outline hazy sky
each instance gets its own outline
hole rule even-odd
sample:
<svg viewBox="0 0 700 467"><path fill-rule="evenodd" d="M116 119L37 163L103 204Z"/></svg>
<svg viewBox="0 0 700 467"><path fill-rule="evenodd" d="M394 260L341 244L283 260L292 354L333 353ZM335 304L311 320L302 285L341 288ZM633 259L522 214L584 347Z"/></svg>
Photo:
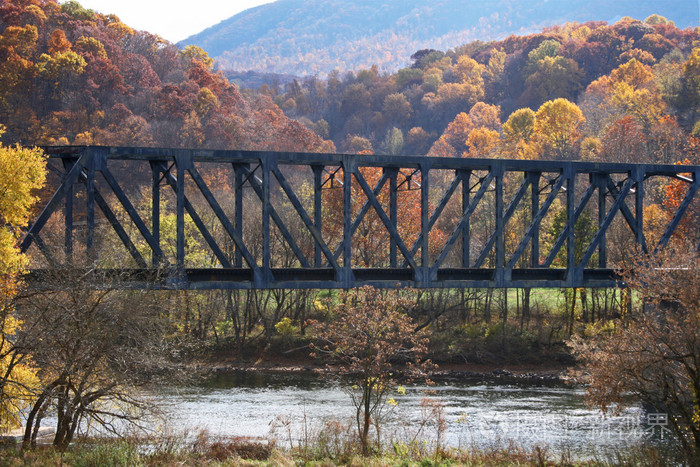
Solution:
<svg viewBox="0 0 700 467"><path fill-rule="evenodd" d="M105 14L116 14L126 24L133 28L157 34L166 39L175 42L185 38L234 15L239 12L258 5L272 2L273 0L137 0L78 0L82 6Z"/></svg>

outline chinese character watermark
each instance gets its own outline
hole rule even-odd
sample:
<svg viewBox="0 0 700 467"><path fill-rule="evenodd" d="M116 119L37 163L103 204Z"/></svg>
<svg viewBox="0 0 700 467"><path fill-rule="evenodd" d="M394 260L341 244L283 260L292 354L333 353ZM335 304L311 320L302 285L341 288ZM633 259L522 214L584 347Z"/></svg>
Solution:
<svg viewBox="0 0 700 467"><path fill-rule="evenodd" d="M669 422L668 418L668 414L664 413L647 413L646 420L648 437L652 437L657 434L660 439L664 439L670 435L671 431L667 428Z"/></svg>
<svg viewBox="0 0 700 467"><path fill-rule="evenodd" d="M551 414L539 416L515 415L504 417L500 414L490 414L486 416L472 418L463 413L455 422L454 428L459 427L459 431L468 431L473 438L486 439L510 439L525 442L546 442L555 439L562 441L569 438L578 438L585 437L594 442L623 443L635 443L653 438L664 439L670 438L672 433L669 427L669 416L665 413L648 413L644 415L637 413L629 413L618 417L580 418L575 416L559 414Z"/></svg>

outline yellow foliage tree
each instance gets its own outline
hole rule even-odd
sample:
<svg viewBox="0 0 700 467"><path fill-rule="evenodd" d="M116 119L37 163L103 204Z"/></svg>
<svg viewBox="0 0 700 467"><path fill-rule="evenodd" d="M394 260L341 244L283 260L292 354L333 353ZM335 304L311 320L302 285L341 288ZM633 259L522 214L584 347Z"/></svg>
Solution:
<svg viewBox="0 0 700 467"><path fill-rule="evenodd" d="M0 146L0 350L0 434L18 425L20 412L31 400L32 389L39 383L28 355L17 351L13 342L21 324L14 315L12 301L17 292L21 274L26 264L26 258L20 253L17 243L20 228L26 227L32 207L37 200L35 190L43 186L45 179L45 159L41 150ZM4 132L4 128L0 127L0 135Z"/></svg>
<svg viewBox="0 0 700 467"><path fill-rule="evenodd" d="M683 74L684 78L687 82L695 102L700 102L700 47L695 47L688 59L683 65Z"/></svg>
<svg viewBox="0 0 700 467"><path fill-rule="evenodd" d="M204 50L197 46L193 45L187 45L183 50L179 51L180 54L187 63L191 63L196 60L204 64L208 68L212 68L214 61Z"/></svg>
<svg viewBox="0 0 700 467"><path fill-rule="evenodd" d="M666 109L661 93L656 83L652 69L634 58L611 72L609 86L608 103L619 110L622 114L634 117L647 129L662 117Z"/></svg>
<svg viewBox="0 0 700 467"><path fill-rule="evenodd" d="M585 119L579 107L575 104L563 98L545 102L537 111L534 127L534 137L538 144L544 157L558 159L574 159L577 154L577 144L581 137L579 128Z"/></svg>
<svg viewBox="0 0 700 467"><path fill-rule="evenodd" d="M483 74L485 70L485 67L474 60L470 57L465 55L459 58L457 62L453 67L453 72L460 83L468 85L475 88L483 88Z"/></svg>
<svg viewBox="0 0 700 467"><path fill-rule="evenodd" d="M523 159L535 159L538 154L536 146L533 141L533 137L536 115L534 111L528 108L522 108L512 113L503 125L503 132L504 138L503 145L503 155L506 158Z"/></svg>
<svg viewBox="0 0 700 467"><path fill-rule="evenodd" d="M462 155L462 157L473 158L493 158L498 157L498 149L500 145L500 134L496 131L484 127L480 127L471 131L465 143L467 150Z"/></svg>

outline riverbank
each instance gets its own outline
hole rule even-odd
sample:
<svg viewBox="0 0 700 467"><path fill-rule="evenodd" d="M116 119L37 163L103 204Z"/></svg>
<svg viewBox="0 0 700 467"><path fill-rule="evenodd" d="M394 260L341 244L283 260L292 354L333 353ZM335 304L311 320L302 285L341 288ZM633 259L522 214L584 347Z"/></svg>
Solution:
<svg viewBox="0 0 700 467"><path fill-rule="evenodd" d="M574 365L555 361L537 364L510 363L506 362L499 364L437 362L437 369L430 374L431 379L442 381L454 380L471 382L484 381L490 381L502 383L519 382L526 384L565 384L571 381L569 374ZM214 373L249 372L293 374L320 374L335 373L334 367L330 365L325 365L309 357L277 355L264 355L256 359L243 360L232 358L221 353L205 359L201 359L196 362L197 367L207 372Z"/></svg>

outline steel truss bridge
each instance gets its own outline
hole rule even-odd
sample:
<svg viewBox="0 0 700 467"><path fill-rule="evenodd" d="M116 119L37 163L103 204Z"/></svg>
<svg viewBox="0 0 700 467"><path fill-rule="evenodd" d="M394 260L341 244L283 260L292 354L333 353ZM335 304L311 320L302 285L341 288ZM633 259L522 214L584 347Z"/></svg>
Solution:
<svg viewBox="0 0 700 467"><path fill-rule="evenodd" d="M33 279L61 268L100 264L100 274L121 276L129 286L174 289L350 288L365 285L386 288L409 286L421 288L506 287L607 287L619 285L619 279L608 263L615 246L631 254L664 248L691 212L697 212L700 166L410 157L89 146L47 148L55 191L28 229L21 243L21 251L31 253ZM650 245L644 219L645 200L671 179L681 187L682 200ZM359 244L369 244L373 258L368 260L359 249ZM191 251L194 240L205 253L195 260ZM575 228L585 221L588 229Z"/></svg>

